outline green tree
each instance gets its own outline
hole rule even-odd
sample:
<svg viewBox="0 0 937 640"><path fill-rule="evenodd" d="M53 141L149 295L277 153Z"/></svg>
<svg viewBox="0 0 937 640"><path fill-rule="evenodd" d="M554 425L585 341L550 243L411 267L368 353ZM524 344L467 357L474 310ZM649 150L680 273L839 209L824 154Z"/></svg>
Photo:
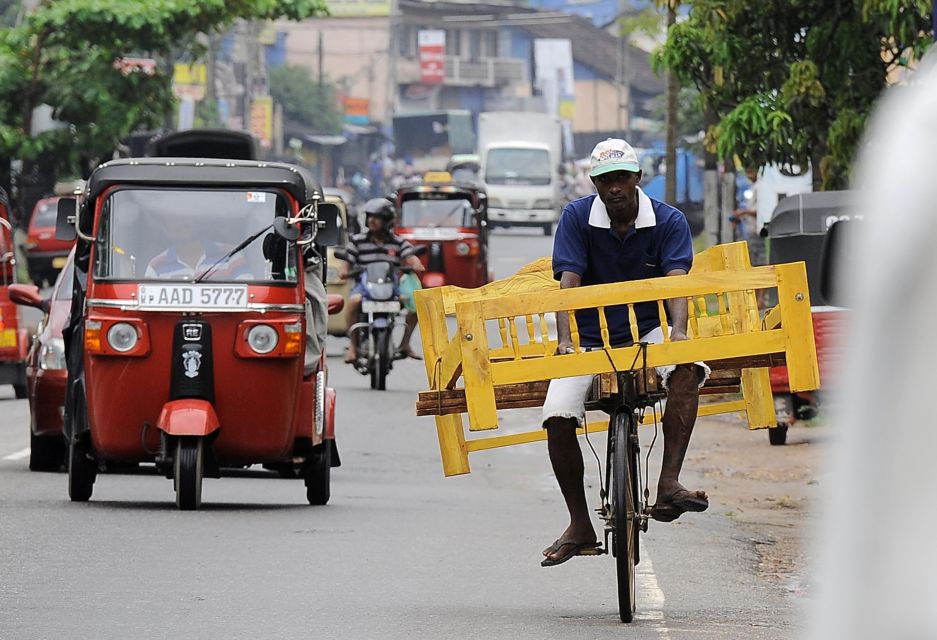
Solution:
<svg viewBox="0 0 937 640"><path fill-rule="evenodd" d="M746 165L756 167L774 163L814 167L815 187L829 189L847 186L849 170L867 118L889 75L921 56L931 42L930 0L845 0L819 3L812 0L754 3L743 0L691 0L689 18L671 28L667 42L658 55L658 61L673 70L683 82L695 85L718 121L708 132L708 143L722 158L737 154Z"/></svg>
<svg viewBox="0 0 937 640"><path fill-rule="evenodd" d="M161 125L165 114L172 109L171 75L162 64L156 74L122 73L114 64L121 56L146 55L162 60L182 52L200 53L197 34L214 32L230 26L236 19L299 19L327 11L323 0L43 0L20 26L0 29L0 156L17 157L29 161L42 157L54 157L61 169L75 170L79 157L98 158L109 154L118 141L136 128ZM35 107L45 104L52 107L54 118L67 126L33 136L30 132Z"/></svg>
<svg viewBox="0 0 937 640"><path fill-rule="evenodd" d="M335 86L328 82L317 83L313 81L307 68L299 65L284 65L268 70L268 81L270 93L274 100L282 105L285 117L324 133L337 133L341 126L341 119L336 104Z"/></svg>

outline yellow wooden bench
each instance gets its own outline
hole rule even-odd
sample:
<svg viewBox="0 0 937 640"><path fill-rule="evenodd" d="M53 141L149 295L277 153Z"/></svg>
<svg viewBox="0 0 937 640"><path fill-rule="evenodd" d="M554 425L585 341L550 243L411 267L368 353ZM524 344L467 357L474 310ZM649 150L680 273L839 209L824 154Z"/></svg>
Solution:
<svg viewBox="0 0 937 640"><path fill-rule="evenodd" d="M546 436L538 424L530 431L502 436L467 437L461 414L468 413L468 433L498 428L498 409L542 406L549 379L589 374L607 374L632 367L640 346L611 347L603 308L627 304L633 341L639 342L634 303L657 302L665 343L646 347L647 367L706 361L714 370L702 394L721 399L700 405L699 416L743 411L751 429L777 425L767 367L787 364L791 391L817 390L819 378L804 263L751 267L745 242L715 246L695 256L691 274L560 291L547 257L529 264L513 276L473 290L447 286L416 291L415 299L421 332L429 390L419 394L417 415L435 415L444 473L448 476L469 473L469 452L541 440ZM556 313L597 307L605 349L588 352L581 349L574 314L569 314L575 353L555 356L556 341L550 338L548 317ZM664 301L681 297L689 299L689 341L670 342ZM762 320L756 307L755 290L776 289L778 304ZM607 421L587 424L590 433L607 429ZM455 319L452 333L447 318Z"/></svg>

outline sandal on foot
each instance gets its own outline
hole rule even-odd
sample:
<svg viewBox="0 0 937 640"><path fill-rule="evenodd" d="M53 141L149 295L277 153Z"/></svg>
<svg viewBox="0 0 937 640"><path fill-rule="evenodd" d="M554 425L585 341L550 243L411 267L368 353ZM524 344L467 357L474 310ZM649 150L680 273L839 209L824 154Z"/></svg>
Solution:
<svg viewBox="0 0 937 640"><path fill-rule="evenodd" d="M598 541L584 542L567 541L559 543L554 552L560 552L566 549L565 553L557 558L546 557L541 563L541 567L549 567L558 565L563 563L575 556L581 555L582 551L588 549L593 549L598 546Z"/></svg>
<svg viewBox="0 0 937 640"><path fill-rule="evenodd" d="M395 360L400 360L404 359L409 358L417 360L422 360L423 358L415 353L411 350L407 349L408 350L399 350L395 351L393 358Z"/></svg>

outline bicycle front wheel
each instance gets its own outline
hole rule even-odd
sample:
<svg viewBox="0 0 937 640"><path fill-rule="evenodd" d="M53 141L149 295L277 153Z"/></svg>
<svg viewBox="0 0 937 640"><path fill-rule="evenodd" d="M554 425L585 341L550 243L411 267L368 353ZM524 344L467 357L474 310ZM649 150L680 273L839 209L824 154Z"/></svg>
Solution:
<svg viewBox="0 0 937 640"><path fill-rule="evenodd" d="M611 442L612 448L612 497L611 503L614 519L614 528L612 543L616 563L620 620L629 624L633 619L635 608L635 567L638 549L636 502L635 467L637 452L635 443L631 436L634 430L633 416L625 411L614 414L612 427L613 431Z"/></svg>

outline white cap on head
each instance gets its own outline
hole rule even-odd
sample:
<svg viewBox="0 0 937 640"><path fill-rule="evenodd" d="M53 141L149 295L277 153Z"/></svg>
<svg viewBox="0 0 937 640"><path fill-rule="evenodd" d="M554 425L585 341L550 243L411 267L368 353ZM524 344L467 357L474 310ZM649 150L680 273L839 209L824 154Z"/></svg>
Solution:
<svg viewBox="0 0 937 640"><path fill-rule="evenodd" d="M597 144L592 152L590 160L590 176L593 177L614 171L621 171L638 172L640 168L635 151L628 143L621 139L609 138Z"/></svg>

